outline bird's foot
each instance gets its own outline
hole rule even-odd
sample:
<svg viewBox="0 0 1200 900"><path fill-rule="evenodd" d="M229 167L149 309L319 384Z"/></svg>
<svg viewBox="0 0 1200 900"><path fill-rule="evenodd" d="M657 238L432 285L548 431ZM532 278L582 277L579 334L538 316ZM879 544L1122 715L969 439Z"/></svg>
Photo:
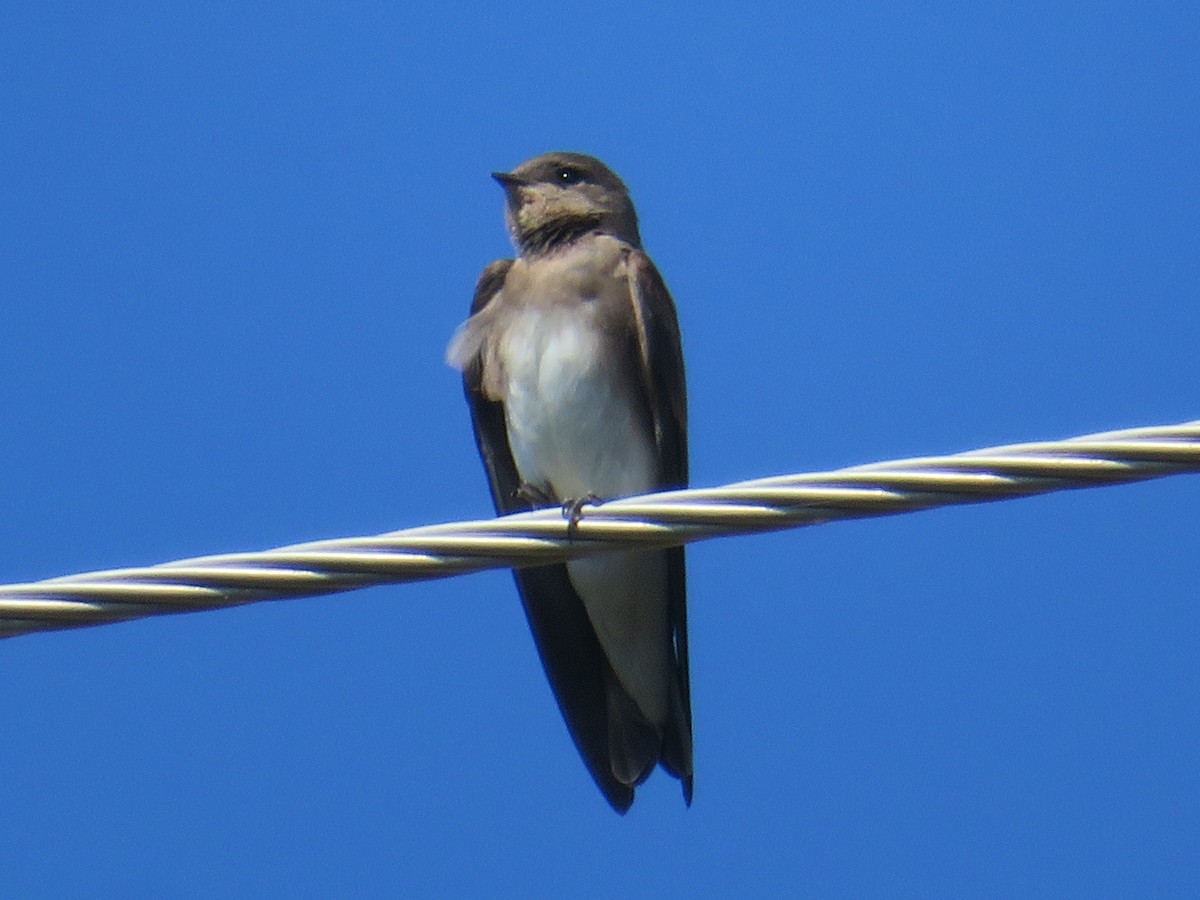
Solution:
<svg viewBox="0 0 1200 900"><path fill-rule="evenodd" d="M604 501L597 495L590 492L582 498L567 500L562 503L562 514L568 521L567 534L568 538L573 537L578 528L578 524L582 517L582 507L587 504L596 505Z"/></svg>
<svg viewBox="0 0 1200 900"><path fill-rule="evenodd" d="M558 501L545 490L539 486L523 481L514 492L515 497L528 503L533 508L543 508L558 505Z"/></svg>

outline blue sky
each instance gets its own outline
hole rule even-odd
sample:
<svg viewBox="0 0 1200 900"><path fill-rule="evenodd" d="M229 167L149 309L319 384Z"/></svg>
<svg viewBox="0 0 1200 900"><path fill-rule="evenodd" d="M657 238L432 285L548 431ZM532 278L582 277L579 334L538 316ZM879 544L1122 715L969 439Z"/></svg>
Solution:
<svg viewBox="0 0 1200 900"><path fill-rule="evenodd" d="M456 376L441 359L483 265L508 251L499 190L487 175L550 148L590 151L611 164L632 187L645 239L679 304L689 376L693 481L698 485L1200 417L1199 14L1193 4L1092 3L819 4L473 5L442 11L397 3L11 5L0 13L0 410L0 582L479 517L491 510ZM1194 895L1199 886L1200 608L1196 588L1198 478L1146 484L705 543L689 551L697 799L684 810L674 780L656 774L624 820L595 791L556 713L507 572L12 640L0 645L0 895L32 895L687 895L792 892L814 895Z"/></svg>

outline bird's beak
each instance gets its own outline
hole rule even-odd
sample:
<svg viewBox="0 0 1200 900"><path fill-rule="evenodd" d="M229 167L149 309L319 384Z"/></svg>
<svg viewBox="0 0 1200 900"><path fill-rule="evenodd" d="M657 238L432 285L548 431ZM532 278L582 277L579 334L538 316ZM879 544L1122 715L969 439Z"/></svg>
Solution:
<svg viewBox="0 0 1200 900"><path fill-rule="evenodd" d="M513 173L501 172L493 172L491 176L507 190L528 184L526 179Z"/></svg>

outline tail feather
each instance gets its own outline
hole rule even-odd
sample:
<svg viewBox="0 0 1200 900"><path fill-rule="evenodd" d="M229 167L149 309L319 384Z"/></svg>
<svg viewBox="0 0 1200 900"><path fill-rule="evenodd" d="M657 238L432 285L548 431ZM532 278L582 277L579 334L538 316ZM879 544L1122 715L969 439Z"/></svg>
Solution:
<svg viewBox="0 0 1200 900"><path fill-rule="evenodd" d="M653 770L659 759L662 745L661 733L645 719L636 704L614 675L608 678L606 684L609 752L612 775L621 783L632 786L640 785Z"/></svg>
<svg viewBox="0 0 1200 900"><path fill-rule="evenodd" d="M682 782L683 795L687 805L691 806L693 790L693 776L692 761L693 757L692 732L689 707L683 698L678 682L672 685L670 713L663 734L661 753L661 764L668 773Z"/></svg>

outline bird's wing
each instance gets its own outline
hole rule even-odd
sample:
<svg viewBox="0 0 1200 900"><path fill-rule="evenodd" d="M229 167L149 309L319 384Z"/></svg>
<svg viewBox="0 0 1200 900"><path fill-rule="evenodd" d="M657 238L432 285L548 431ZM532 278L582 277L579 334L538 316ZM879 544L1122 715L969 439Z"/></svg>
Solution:
<svg viewBox="0 0 1200 900"><path fill-rule="evenodd" d="M688 485L687 397L680 331L674 304L660 273L644 252L631 249L627 259L638 367L659 459L659 489L683 488ZM676 694L673 698L673 724L664 730L662 763L669 772L682 780L685 798L690 805L692 794L692 732L686 602L686 573L683 547L666 550L668 564L669 624L676 675Z"/></svg>

